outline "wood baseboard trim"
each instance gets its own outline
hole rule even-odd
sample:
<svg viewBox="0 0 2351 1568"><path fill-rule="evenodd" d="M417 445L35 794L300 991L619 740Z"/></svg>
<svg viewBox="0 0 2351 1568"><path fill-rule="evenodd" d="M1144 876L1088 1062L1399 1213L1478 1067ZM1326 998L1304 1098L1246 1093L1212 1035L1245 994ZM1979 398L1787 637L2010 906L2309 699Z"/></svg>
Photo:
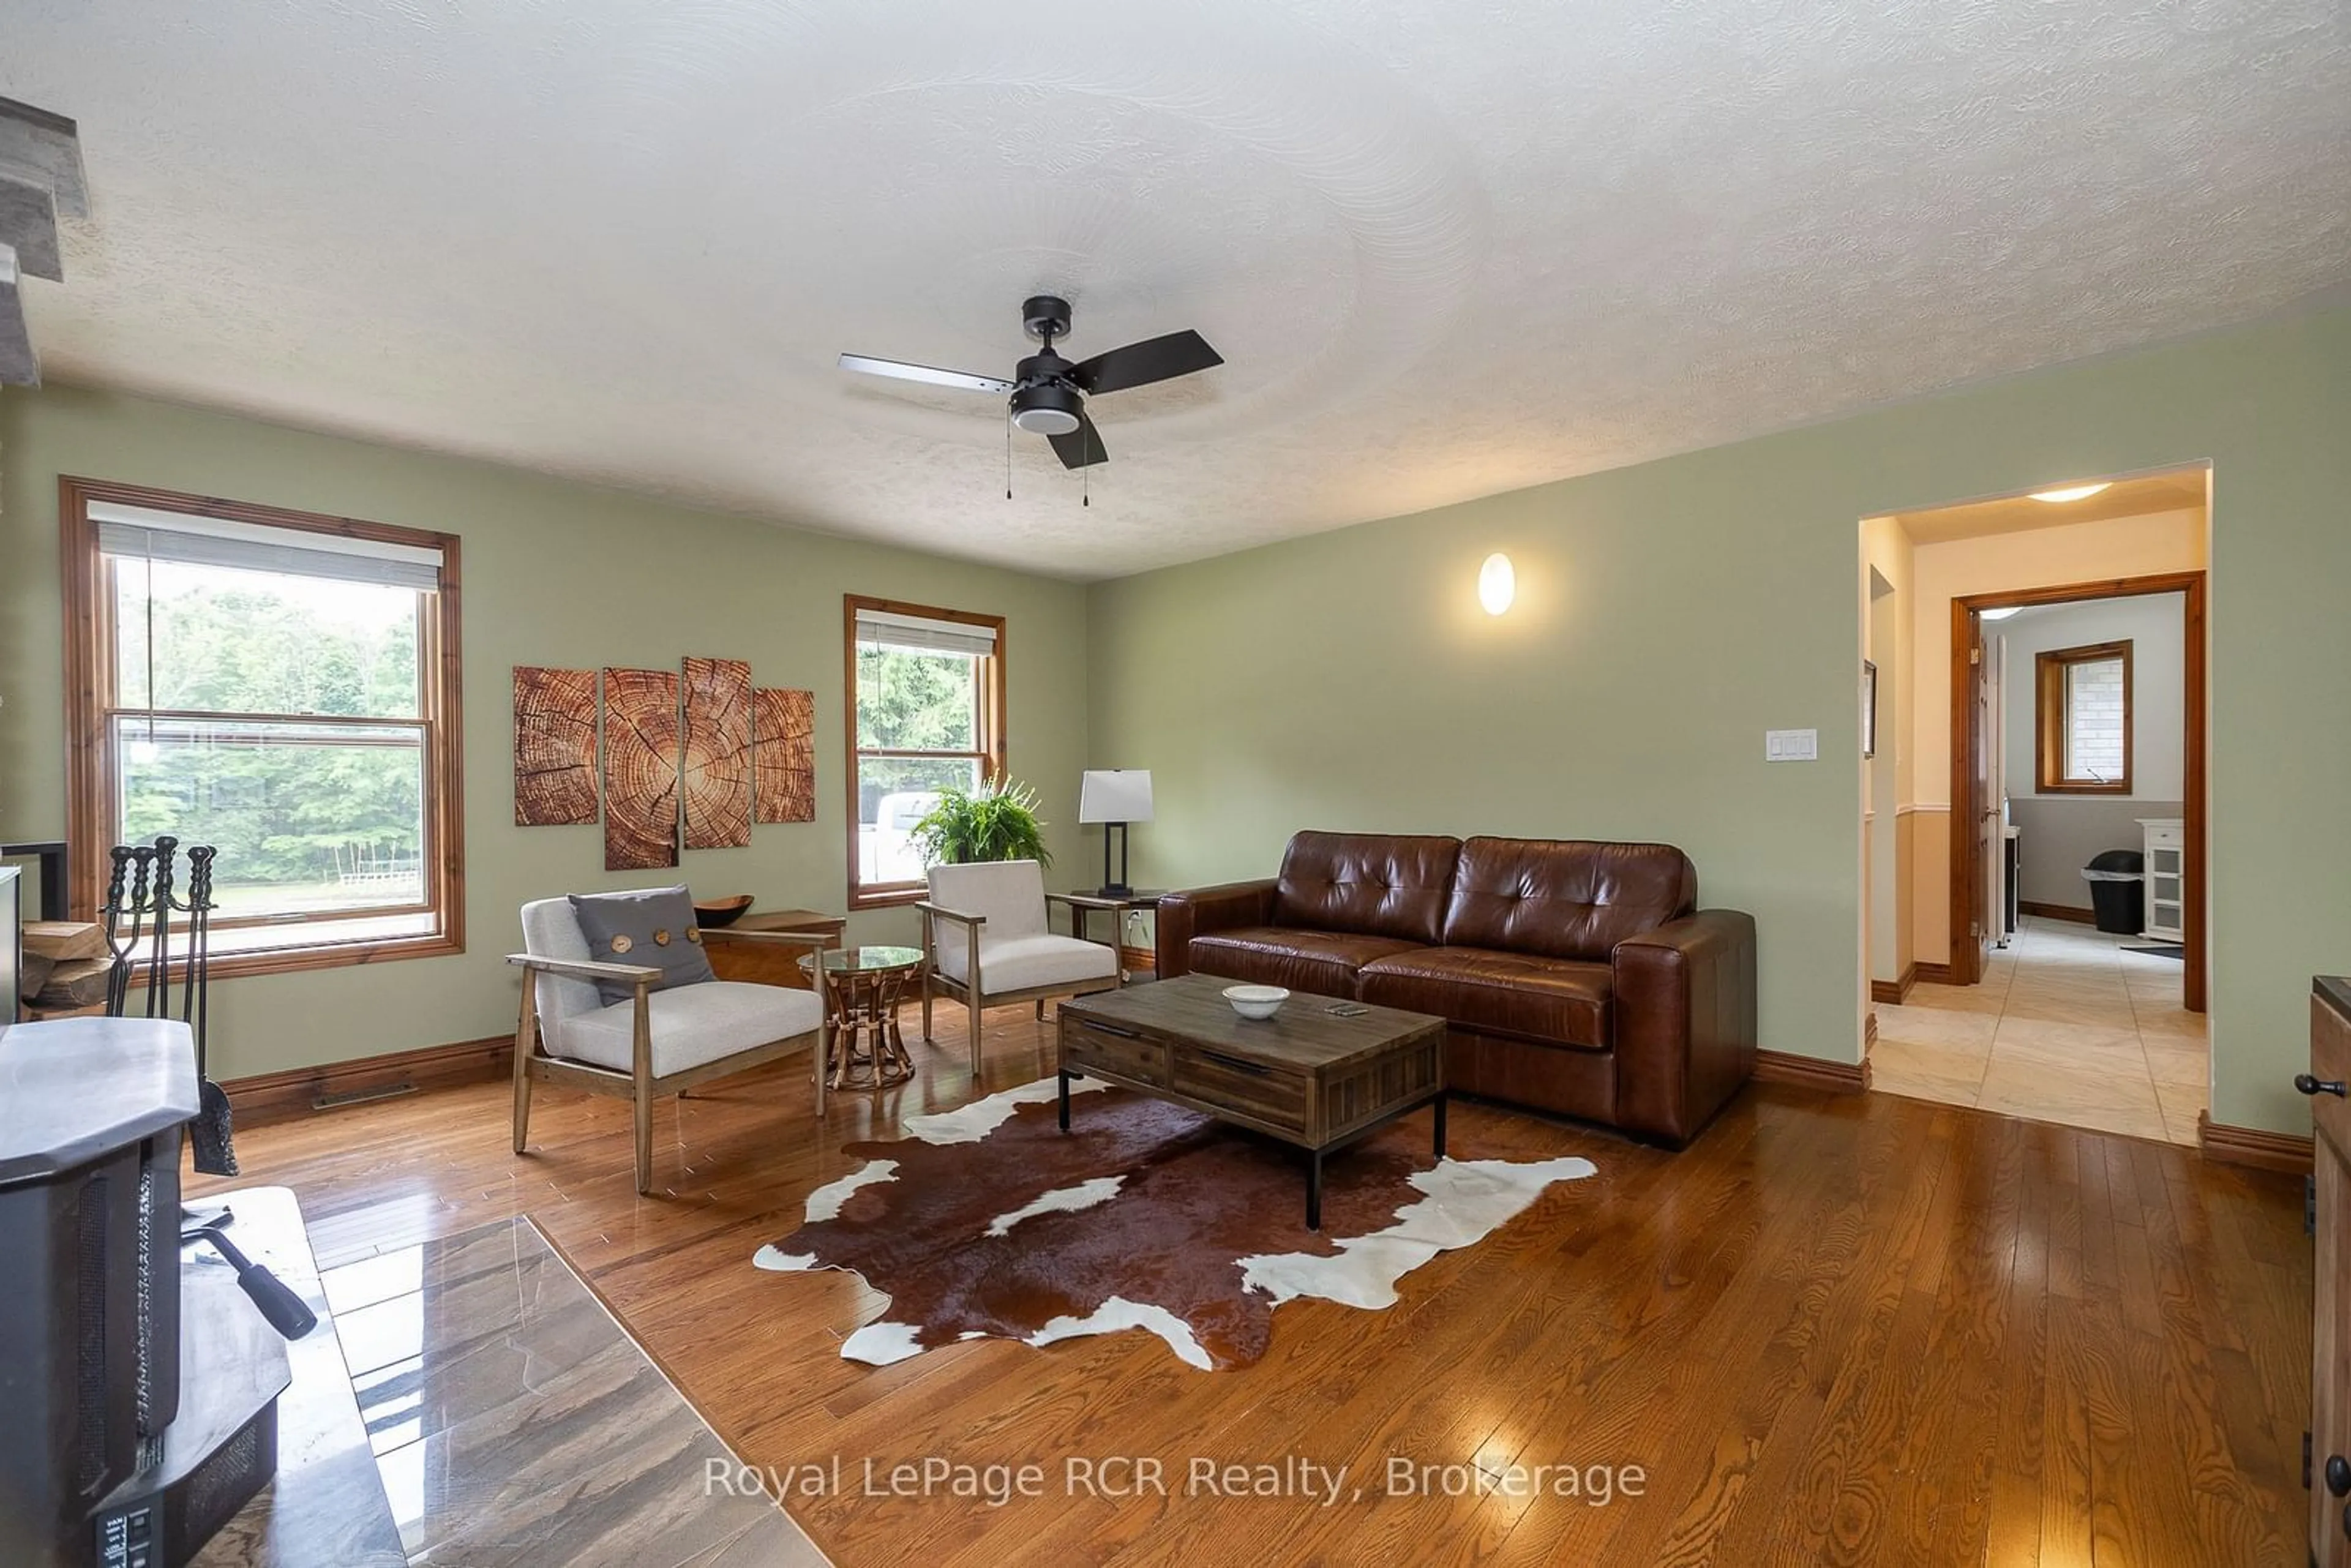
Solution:
<svg viewBox="0 0 2351 1568"><path fill-rule="evenodd" d="M2293 1175L2307 1175L2314 1169L2314 1144L2312 1138L2213 1123L2208 1112L2199 1112L2198 1126L2199 1148L2205 1158L2216 1162Z"/></svg>
<svg viewBox="0 0 2351 1568"><path fill-rule="evenodd" d="M2095 912L2089 908L2063 905L2020 899L2018 905L2020 914L2075 924L2095 925Z"/></svg>
<svg viewBox="0 0 2351 1568"><path fill-rule="evenodd" d="M1861 1093L1869 1088L1870 1072L1866 1058L1860 1063L1841 1063L1806 1056L1761 1050L1757 1051L1753 1076L1755 1080L1839 1093ZM1874 1039L1874 1017L1867 1030Z"/></svg>
<svg viewBox="0 0 2351 1568"><path fill-rule="evenodd" d="M1918 966L1914 963L1905 967L1896 981L1873 980L1871 984L1872 1001L1891 1005L1902 1005L1918 979Z"/></svg>
<svg viewBox="0 0 2351 1568"><path fill-rule="evenodd" d="M1949 985L1952 981L1952 972L1948 963L1935 963L1918 962L1913 966L1913 983L1929 983Z"/></svg>
<svg viewBox="0 0 2351 1568"><path fill-rule="evenodd" d="M351 1060L226 1081L223 1085L238 1123L266 1124L340 1108L335 1102L355 1103L384 1095L494 1080L511 1073L512 1037L498 1037Z"/></svg>

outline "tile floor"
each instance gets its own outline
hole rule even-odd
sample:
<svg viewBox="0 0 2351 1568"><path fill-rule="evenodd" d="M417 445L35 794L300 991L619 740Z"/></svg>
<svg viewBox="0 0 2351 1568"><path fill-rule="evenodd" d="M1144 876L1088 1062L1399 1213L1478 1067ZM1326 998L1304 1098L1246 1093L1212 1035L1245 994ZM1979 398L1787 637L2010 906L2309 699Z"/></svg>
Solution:
<svg viewBox="0 0 2351 1568"><path fill-rule="evenodd" d="M1878 1039L1871 1057L1875 1090L2095 1130L2195 1145L2199 1113L2209 1103L2209 1062L2205 1017L2181 1009L2182 966L2178 959L2126 951L2140 939L2105 935L2084 925L2030 916L2007 950L1995 954L1984 983L1964 988L1919 983L1904 1005L1877 1004Z"/></svg>
<svg viewBox="0 0 2351 1568"><path fill-rule="evenodd" d="M514 1218L326 1270L320 1279L410 1568L559 1563L571 1568L820 1568L827 1560L785 1512L761 1497L707 1486L705 1466L733 1457L528 1220Z"/></svg>

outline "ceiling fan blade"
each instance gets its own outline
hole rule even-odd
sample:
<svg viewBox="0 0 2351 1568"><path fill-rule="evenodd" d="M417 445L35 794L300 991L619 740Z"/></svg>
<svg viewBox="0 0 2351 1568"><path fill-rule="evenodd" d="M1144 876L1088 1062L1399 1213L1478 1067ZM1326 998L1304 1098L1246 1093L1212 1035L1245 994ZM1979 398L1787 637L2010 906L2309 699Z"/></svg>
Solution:
<svg viewBox="0 0 2351 1568"><path fill-rule="evenodd" d="M853 354L844 353L838 356L841 369L963 390L993 392L1009 392L1014 383L996 378Z"/></svg>
<svg viewBox="0 0 2351 1568"><path fill-rule="evenodd" d="M1107 454L1098 432L1088 415L1081 409L1078 415L1080 423L1077 430L1048 438L1057 455L1067 468L1075 469L1107 461Z"/></svg>
<svg viewBox="0 0 2351 1568"><path fill-rule="evenodd" d="M1223 364L1223 359L1196 331L1186 329L1110 350L1077 364L1070 373L1075 383L1089 393L1110 392L1172 379Z"/></svg>

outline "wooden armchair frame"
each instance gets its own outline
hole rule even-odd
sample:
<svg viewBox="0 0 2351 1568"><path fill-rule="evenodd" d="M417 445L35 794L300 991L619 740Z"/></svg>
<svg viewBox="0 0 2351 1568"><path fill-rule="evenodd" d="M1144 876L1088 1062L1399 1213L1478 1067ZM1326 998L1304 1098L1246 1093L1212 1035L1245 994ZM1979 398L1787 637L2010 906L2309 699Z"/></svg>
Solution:
<svg viewBox="0 0 2351 1568"><path fill-rule="evenodd" d="M1122 988L1125 983L1123 957L1113 945L1113 975L1093 981L1062 982L1004 992L980 992L979 938L987 915L949 909L925 900L913 905L921 914L921 946L924 956L920 977L922 997L922 1034L926 1044L932 1041L934 996L963 1003L968 1014L970 1068L976 1078L981 1068L981 1019L985 1008L1027 1001L1033 1002L1037 1018L1042 1020L1045 999ZM939 970L936 964L937 922L944 920L962 925L965 932L967 981L959 981ZM1066 896L1048 892L1044 895L1049 912L1053 904L1071 904ZM1073 930L1078 917L1072 913Z"/></svg>
<svg viewBox="0 0 2351 1568"><path fill-rule="evenodd" d="M816 1110L823 1114L832 1033L828 1005L819 1028L664 1075L653 1074L648 998L662 972L649 967L516 953L507 955L507 962L525 970L513 1059L513 1145L516 1155L526 1153L532 1082L544 1081L632 1102L636 1192L647 1196L651 1186L653 1103L659 1096L684 1093L701 1082L754 1069L806 1048L813 1050ZM632 1067L627 1071L547 1054L538 1019L538 986L541 976L619 981L633 987ZM731 932L722 929L703 929L704 941L758 942L821 951L831 946L830 937L782 932ZM816 983L820 1004L828 980L820 961Z"/></svg>

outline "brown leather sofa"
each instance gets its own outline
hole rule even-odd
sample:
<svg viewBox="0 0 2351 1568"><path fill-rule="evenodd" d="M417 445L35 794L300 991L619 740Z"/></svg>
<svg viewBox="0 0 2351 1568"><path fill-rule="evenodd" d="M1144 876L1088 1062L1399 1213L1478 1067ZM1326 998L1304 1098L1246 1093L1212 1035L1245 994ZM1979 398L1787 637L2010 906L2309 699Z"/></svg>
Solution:
<svg viewBox="0 0 2351 1568"><path fill-rule="evenodd" d="M1162 978L1197 972L1442 1016L1448 1020L1447 1080L1450 1089L1614 1125L1642 1139L1677 1147L1688 1143L1752 1073L1756 1036L1755 925L1746 913L1698 909L1696 869L1677 848L1658 844L1301 832L1291 839L1277 878L1167 894L1158 904L1156 964Z"/></svg>

